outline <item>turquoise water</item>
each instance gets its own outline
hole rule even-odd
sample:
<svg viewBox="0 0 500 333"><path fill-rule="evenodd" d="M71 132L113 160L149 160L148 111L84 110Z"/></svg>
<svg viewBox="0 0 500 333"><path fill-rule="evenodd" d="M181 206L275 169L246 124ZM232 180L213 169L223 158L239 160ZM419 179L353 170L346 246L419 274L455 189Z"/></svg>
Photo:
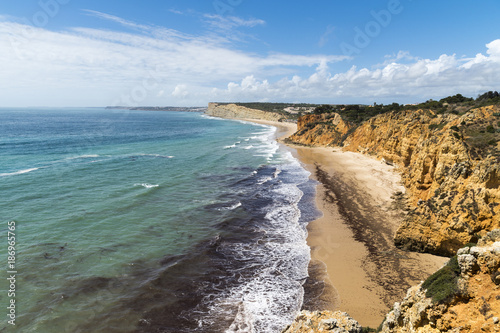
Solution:
<svg viewBox="0 0 500 333"><path fill-rule="evenodd" d="M166 332L244 332L278 332L301 306L303 292L300 280L306 277L310 251L306 245L304 209L300 208L309 177L295 159L272 140L274 129L266 126L210 118L198 113L158 112L94 109L0 109L0 213L3 233L7 235L7 222L16 221L17 274L16 291L16 331L23 332L150 332L161 327ZM3 306L7 306L10 299L5 291L0 297ZM6 264L8 255L4 250L1 258Z"/></svg>

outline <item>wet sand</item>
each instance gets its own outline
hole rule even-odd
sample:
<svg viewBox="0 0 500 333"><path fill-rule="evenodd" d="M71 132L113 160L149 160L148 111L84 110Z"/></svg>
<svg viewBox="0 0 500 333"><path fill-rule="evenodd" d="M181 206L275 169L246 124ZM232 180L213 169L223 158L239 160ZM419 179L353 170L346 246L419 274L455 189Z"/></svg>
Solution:
<svg viewBox="0 0 500 333"><path fill-rule="evenodd" d="M393 195L397 192L404 192L400 177L395 168L368 156L332 148L312 148L297 146L288 147L311 173L311 177L318 181L316 197L316 204L323 216L309 224L307 241L311 249L310 277L304 285L306 295L303 309L312 310L339 310L347 312L363 326L378 328L393 303L402 299L409 287L424 280L442 266L449 259L432 255L406 252L395 247L393 243L393 236L402 220L403 212L396 204ZM278 127L276 135L279 142L296 131L296 124L251 120L247 120Z"/></svg>
<svg viewBox="0 0 500 333"><path fill-rule="evenodd" d="M403 212L395 206L395 201L391 198L397 191L404 192L399 175L393 167L365 155L326 148L310 148L296 147L297 156L320 184L317 186L316 205L325 214L317 220L310 223L308 227L308 243L311 248L312 261L310 269L310 273L323 274L325 287L323 295L315 296L321 302L307 302L304 307L311 310L321 310L317 304L323 307L330 300L330 309L345 311L364 326L378 327L393 303L402 299L409 287L424 280L442 266L449 259L430 255L406 252L395 247L393 243L393 236L402 219Z"/></svg>

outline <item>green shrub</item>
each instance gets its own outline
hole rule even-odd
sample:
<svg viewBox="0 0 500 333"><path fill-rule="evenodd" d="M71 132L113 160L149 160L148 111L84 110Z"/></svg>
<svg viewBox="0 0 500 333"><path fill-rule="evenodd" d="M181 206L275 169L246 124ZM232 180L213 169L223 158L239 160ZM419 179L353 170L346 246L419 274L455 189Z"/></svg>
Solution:
<svg viewBox="0 0 500 333"><path fill-rule="evenodd" d="M473 98L467 98L460 94L455 94L457 95L447 97L440 100L441 103L448 103L452 104L473 101Z"/></svg>
<svg viewBox="0 0 500 333"><path fill-rule="evenodd" d="M378 332L382 331L383 326L386 320L385 316L383 320L379 326L376 330L376 332Z"/></svg>
<svg viewBox="0 0 500 333"><path fill-rule="evenodd" d="M447 265L432 275L423 283L422 288L427 289L426 296L432 298L434 303L440 303L450 299L458 293L458 288L457 284L458 278L460 274L460 269L458 263L457 256L451 258Z"/></svg>
<svg viewBox="0 0 500 333"><path fill-rule="evenodd" d="M495 129L492 125L488 125L486 129L487 132L491 133L495 133Z"/></svg>

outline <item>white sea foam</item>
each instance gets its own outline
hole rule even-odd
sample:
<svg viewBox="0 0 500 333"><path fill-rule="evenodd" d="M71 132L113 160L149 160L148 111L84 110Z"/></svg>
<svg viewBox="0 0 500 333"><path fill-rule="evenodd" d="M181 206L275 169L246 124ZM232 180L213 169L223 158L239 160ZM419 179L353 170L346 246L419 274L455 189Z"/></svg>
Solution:
<svg viewBox="0 0 500 333"><path fill-rule="evenodd" d="M29 168L31 169L27 169L16 171L17 172L7 173L1 173L0 176L1 177L11 176L23 174L38 170L40 169L38 168Z"/></svg>
<svg viewBox="0 0 500 333"><path fill-rule="evenodd" d="M304 194L297 185L308 180L308 173L297 163L290 163L276 169L272 177L268 176L263 177L260 181L269 181L278 177L290 177L286 183L282 182L276 183L272 188L272 192L268 195L275 199L273 206L266 208L265 220L255 227L264 235L262 239L251 242L221 244L220 251L240 262L253 261L258 268L251 277L240 277L238 285L225 291L222 295L210 295L210 312L213 318L221 315L226 317L232 315L233 319L231 324L225 331L226 333L247 332L272 333L279 332L291 322L302 306L304 290L301 283L308 275L307 269L310 258L310 250L306 242L307 233L304 226L299 223L301 213L297 205ZM232 312L237 308L236 315Z"/></svg>
<svg viewBox="0 0 500 333"><path fill-rule="evenodd" d="M228 208L229 210L233 210L241 206L243 204L240 202L237 203Z"/></svg>
<svg viewBox="0 0 500 333"><path fill-rule="evenodd" d="M279 167L270 175L258 176L258 171L254 171L257 183L265 188L263 195L270 198L274 205L266 208L265 221L259 221L253 228L262 235L262 239L257 239L253 242L236 243L232 242L223 243L218 247L218 251L238 262L250 262L256 271L250 276L233 272L239 283L231 288L206 296L204 303L208 305L209 310L207 315L200 323L200 327L213 324L216 318L233 318L229 327L225 328L225 333L248 332L278 333L291 322L302 306L304 290L301 284L308 275L307 269L310 258L310 251L306 241L307 233L304 225L300 223L301 213L298 205L304 193L297 186L308 181L308 174L291 154L279 151L279 144L273 139L276 128L271 126L257 125L261 128L249 134L247 138L240 138L245 143L237 148L252 149L252 155L265 158L271 164L278 163ZM236 143L224 148L229 149L237 147Z"/></svg>
<svg viewBox="0 0 500 333"><path fill-rule="evenodd" d="M272 138L274 131L275 130L266 132L261 135L252 137L255 143L252 142L252 148L255 148L255 152L254 156L259 157L265 157L268 162L272 162L277 153L279 149L279 144L275 141Z"/></svg>
<svg viewBox="0 0 500 333"><path fill-rule="evenodd" d="M237 145L241 144L241 141L238 141L234 143L235 144L229 145L224 147L224 149L227 149L236 148Z"/></svg>
<svg viewBox="0 0 500 333"><path fill-rule="evenodd" d="M271 180L272 180L272 177L264 177L258 181L258 184L261 185L266 183Z"/></svg>
<svg viewBox="0 0 500 333"><path fill-rule="evenodd" d="M142 186L149 189L150 188L160 187L159 186L158 184L139 183L135 183L137 184L134 184L134 186Z"/></svg>
<svg viewBox="0 0 500 333"><path fill-rule="evenodd" d="M225 121L229 120L228 119L217 117L211 116L206 114L202 114L201 117L202 118L212 120Z"/></svg>
<svg viewBox="0 0 500 333"><path fill-rule="evenodd" d="M226 210L233 210L241 206L243 204L240 202L238 202L230 206L226 207L218 208L219 211Z"/></svg>
<svg viewBox="0 0 500 333"><path fill-rule="evenodd" d="M100 157L100 155L94 154L90 154L88 155L83 155L71 157L66 158L67 160L82 159L91 158L95 158Z"/></svg>
<svg viewBox="0 0 500 333"><path fill-rule="evenodd" d="M174 156L167 155L155 154L147 154L141 153L133 156L149 157L162 158L166 158L171 159L169 158L174 158Z"/></svg>

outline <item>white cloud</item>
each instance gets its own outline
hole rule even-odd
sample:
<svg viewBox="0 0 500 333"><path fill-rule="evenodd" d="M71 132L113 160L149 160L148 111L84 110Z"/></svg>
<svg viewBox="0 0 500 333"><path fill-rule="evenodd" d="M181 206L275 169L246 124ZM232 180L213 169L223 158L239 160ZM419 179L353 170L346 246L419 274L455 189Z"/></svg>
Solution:
<svg viewBox="0 0 500 333"><path fill-rule="evenodd" d="M495 58L495 60L499 60L500 56L500 39L498 39L486 45L488 49L487 52L492 58Z"/></svg>
<svg viewBox="0 0 500 333"><path fill-rule="evenodd" d="M196 36L161 27L145 26L103 13L88 13L133 29L134 33L78 27L56 32L25 25L8 20L0 20L0 99L2 106L31 105L75 106L125 104L144 105L203 105L210 101L292 101L358 103L378 101L383 102L409 102L461 93L470 96L500 88L500 39L487 44L484 51L471 58L458 58L454 55L443 54L435 59L422 59L403 52L388 56L383 64L367 69L354 66L343 72L334 71L335 63L349 58L344 56L326 55L300 55L277 53L262 55L238 50L232 43L212 36ZM250 26L261 23L229 18L234 24Z"/></svg>
<svg viewBox="0 0 500 333"><path fill-rule="evenodd" d="M204 16L208 24L216 28L225 30L229 30L234 29L240 27L254 27L260 25L265 25L266 22L264 20L252 18L246 20L238 17L232 16L226 16L211 14L205 14Z"/></svg>
<svg viewBox="0 0 500 333"><path fill-rule="evenodd" d="M184 15L184 12L176 9L169 9L169 12L171 12L178 15Z"/></svg>
<svg viewBox="0 0 500 333"><path fill-rule="evenodd" d="M203 91L238 78L265 73L269 75L290 71L296 67L309 67L324 61L329 62L340 61L346 57L279 54L262 56L237 50L232 45L207 36L195 36L165 28L140 25L106 14L91 11L91 14L133 29L134 33L86 28L73 28L66 31L55 32L8 21L0 21L0 91L0 98L5 106L25 103L29 105L55 105L66 104L73 97L72 105L106 105L125 100L127 95L143 86L147 86L147 94L134 102L148 104L168 104L167 96L157 98L160 90L173 91L180 84L186 84L194 90Z"/></svg>
<svg viewBox="0 0 500 333"><path fill-rule="evenodd" d="M187 97L189 93L187 90L187 86L183 84L178 84L180 85L177 85L171 95L174 97L179 98L185 98Z"/></svg>
<svg viewBox="0 0 500 333"><path fill-rule="evenodd" d="M253 28L257 26L262 26L267 23L263 20L254 18L248 19L232 16L225 16L213 14L205 14L201 16L210 30L219 38L223 37L228 41L237 41L256 40L257 38L252 35L242 31L245 28Z"/></svg>
<svg viewBox="0 0 500 333"><path fill-rule="evenodd" d="M315 73L306 78L295 76L290 79L286 78L271 84L265 79L260 81L251 76L247 76L239 83L231 82L226 89L222 90L217 89L213 91L215 101L217 98L230 100L234 96L243 99L295 100L300 99L304 101L355 102L371 102L375 100L408 102L412 100L421 101L427 98L444 97L451 94L461 93L470 96L475 96L482 92L490 90L498 90L500 86L500 40L496 40L486 45L488 57L479 53L474 59L457 59L455 55L442 55L436 59L419 59L410 55L406 52L401 52L380 68L370 70L366 68L359 69L354 65L347 72L333 74L328 68L328 63L320 62ZM402 59L406 63L397 63Z"/></svg>
<svg viewBox="0 0 500 333"><path fill-rule="evenodd" d="M92 10L84 9L83 11L87 13L88 15L115 22L128 27L144 30L148 30L147 26L137 24L133 22L123 19L119 17L100 12Z"/></svg>
<svg viewBox="0 0 500 333"><path fill-rule="evenodd" d="M328 25L325 31L320 38L319 43L318 41L318 46L321 47L325 46L328 42L330 37L330 35L332 35L335 30L335 27L330 25Z"/></svg>
<svg viewBox="0 0 500 333"><path fill-rule="evenodd" d="M384 58L386 59L383 64L376 65L375 67L385 66L392 63L401 62L410 62L418 60L418 58L413 56L411 56L410 52L401 50L396 54L394 53L390 55L386 55Z"/></svg>

